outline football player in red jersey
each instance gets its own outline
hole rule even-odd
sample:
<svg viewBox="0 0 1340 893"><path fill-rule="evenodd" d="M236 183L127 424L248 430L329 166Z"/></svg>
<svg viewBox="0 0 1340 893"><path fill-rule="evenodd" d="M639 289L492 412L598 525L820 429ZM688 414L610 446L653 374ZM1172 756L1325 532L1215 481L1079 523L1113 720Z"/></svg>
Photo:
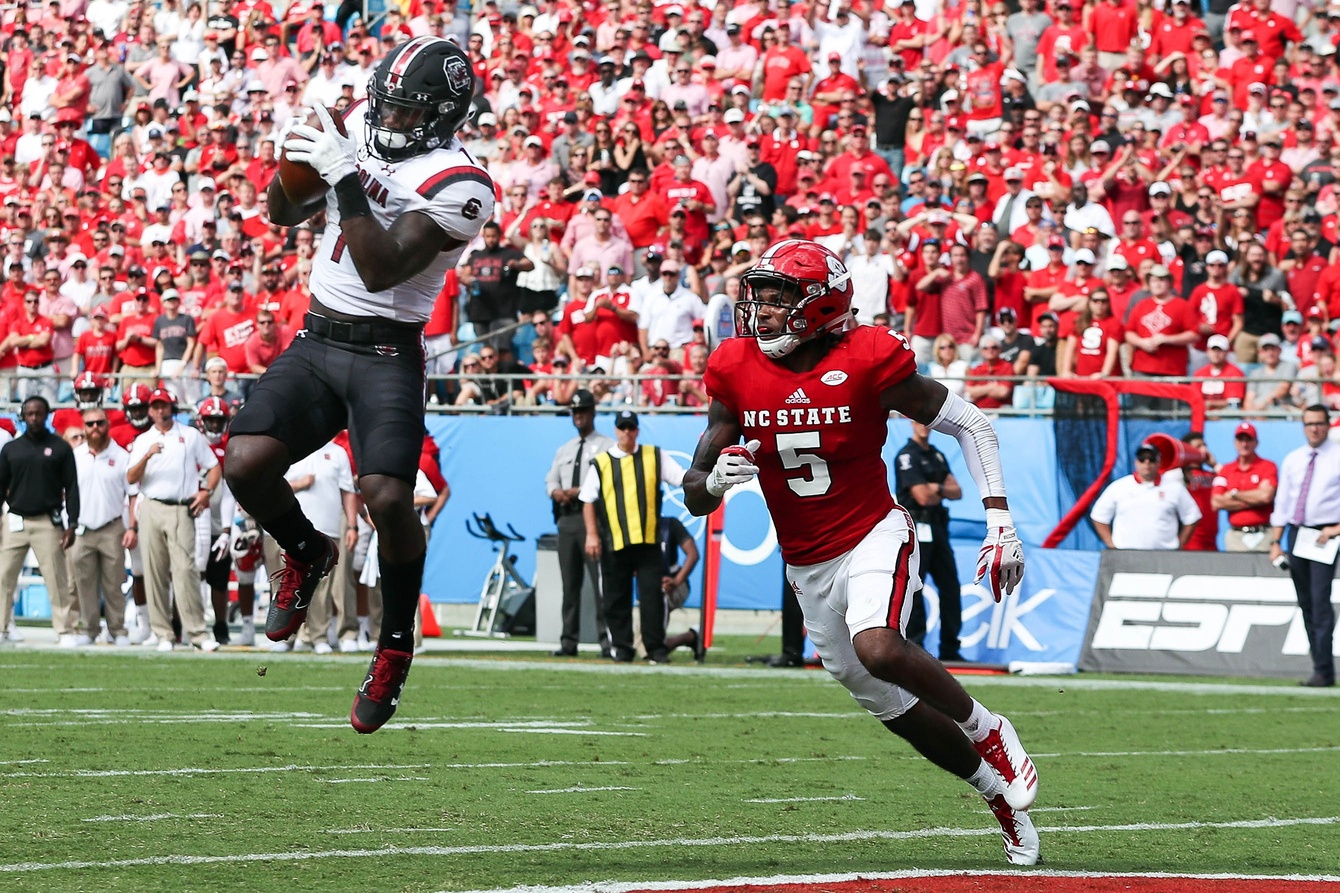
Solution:
<svg viewBox="0 0 1340 893"><path fill-rule="evenodd" d="M999 601L1021 582L1025 560L1007 505L995 432L981 411L917 372L912 350L898 334L881 327L855 325L851 313L852 286L849 271L836 255L813 242L792 240L775 243L742 278L736 319L738 338L725 341L710 357L704 383L712 399L707 427L684 481L685 503L695 515L706 515L720 506L727 489L757 478L775 525L789 581L803 608L807 629L826 667L867 710L936 765L963 778L986 799L1001 826L1007 858L1014 864L1036 864L1040 842L1027 812L1037 793L1037 774L1009 721L978 704L940 663L903 636L920 583L918 545L910 515L893 499L881 454L892 410L958 439L985 506L988 533L978 559L977 575Z"/></svg>
<svg viewBox="0 0 1340 893"><path fill-rule="evenodd" d="M96 408L104 410L110 426L114 427L124 422L126 418L123 410L103 406L107 383L103 377L85 370L75 377L73 384L76 408L64 408L55 410L52 416L53 430L63 431L70 427L82 427L83 423L82 414L84 410Z"/></svg>

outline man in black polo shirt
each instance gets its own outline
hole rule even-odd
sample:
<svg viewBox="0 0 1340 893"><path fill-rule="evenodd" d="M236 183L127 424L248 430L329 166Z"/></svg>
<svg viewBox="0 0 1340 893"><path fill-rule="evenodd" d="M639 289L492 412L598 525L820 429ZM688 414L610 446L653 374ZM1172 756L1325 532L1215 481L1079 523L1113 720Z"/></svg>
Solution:
<svg viewBox="0 0 1340 893"><path fill-rule="evenodd" d="M929 442L930 428L913 421L912 436L895 458L897 501L908 510L916 524L923 577L933 578L939 595L940 617L940 636L939 659L943 662L964 660L959 652L959 634L961 626L961 589L950 541L948 512L944 502L962 498L962 488L951 473L945 455ZM926 633L926 616L922 598L914 599L907 631L908 640L921 644Z"/></svg>
<svg viewBox="0 0 1340 893"><path fill-rule="evenodd" d="M79 520L80 505L76 466L71 446L46 428L50 407L45 397L32 396L23 403L21 413L27 431L0 449L0 496L7 505L0 548L0 622L10 616L12 597L28 549L33 549L52 607L52 623L62 646L92 643L77 640L79 618L77 606L70 595L64 550L72 545ZM62 508L68 516L68 524L63 524Z"/></svg>
<svg viewBox="0 0 1340 893"><path fill-rule="evenodd" d="M495 222L484 223L481 233L484 245L469 256L470 278L466 308L466 316L473 325L476 337L483 337L496 330L506 328L517 321L520 293L516 283L519 272L534 270L534 264L515 248L501 241L501 230ZM511 344L511 332L491 338L489 343L500 352Z"/></svg>

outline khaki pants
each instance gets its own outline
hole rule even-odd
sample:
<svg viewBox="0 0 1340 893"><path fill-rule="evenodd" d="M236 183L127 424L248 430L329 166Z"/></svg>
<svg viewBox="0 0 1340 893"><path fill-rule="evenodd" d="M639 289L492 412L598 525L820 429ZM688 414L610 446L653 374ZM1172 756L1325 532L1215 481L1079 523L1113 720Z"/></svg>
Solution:
<svg viewBox="0 0 1340 893"><path fill-rule="evenodd" d="M153 376L156 366L151 365L142 367L130 366L124 366L119 370L121 375L126 376L120 379L122 391L138 383L143 383L152 388L158 387L158 379Z"/></svg>
<svg viewBox="0 0 1340 893"><path fill-rule="evenodd" d="M0 621L7 623L12 613L13 596L26 554L30 548L36 557L39 569L47 588L50 602L53 628L58 635L74 635L77 631L79 618L76 605L69 596L69 585L65 555L59 543L64 529L55 525L47 516L23 517L23 530L10 529L9 521L12 516L6 515L4 519L3 541L0 545Z"/></svg>
<svg viewBox="0 0 1340 893"><path fill-rule="evenodd" d="M1234 341L1233 345L1235 359L1240 363L1257 363L1260 336L1249 334L1245 332L1239 332Z"/></svg>
<svg viewBox="0 0 1340 893"><path fill-rule="evenodd" d="M140 541L146 580L146 591L151 627L161 641L173 641L171 587L182 622L183 638L194 644L201 644L210 638L206 631L201 596L200 576L195 564L195 523L186 506L169 505L143 497L139 502Z"/></svg>
<svg viewBox="0 0 1340 893"><path fill-rule="evenodd" d="M1272 541L1271 530L1267 527L1255 533L1246 534L1241 530L1231 528L1225 532L1225 552L1252 552L1269 553ZM1251 546L1243 540L1252 540Z"/></svg>
<svg viewBox="0 0 1340 893"><path fill-rule="evenodd" d="M76 589L82 631L93 639L99 632L99 610L100 594L105 607L108 631L113 638L127 634L124 622L125 601L121 587L126 577L125 550L122 541L125 531L123 521L118 518L95 530L85 530L82 535L77 535L68 555Z"/></svg>

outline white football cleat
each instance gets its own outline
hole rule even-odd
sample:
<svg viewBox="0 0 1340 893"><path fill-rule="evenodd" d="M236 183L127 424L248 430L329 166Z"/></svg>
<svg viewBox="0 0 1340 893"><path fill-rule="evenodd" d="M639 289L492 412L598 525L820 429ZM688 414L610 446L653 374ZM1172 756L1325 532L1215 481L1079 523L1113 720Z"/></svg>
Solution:
<svg viewBox="0 0 1340 893"><path fill-rule="evenodd" d="M76 647L87 647L94 644L93 638L84 634L76 634L74 638L74 643Z"/></svg>
<svg viewBox="0 0 1340 893"><path fill-rule="evenodd" d="M130 639L127 635L123 634L115 637L113 644L116 647L127 647L132 644Z"/></svg>
<svg viewBox="0 0 1340 893"><path fill-rule="evenodd" d="M207 653L211 653L217 651L220 646L217 640L211 638L193 646L196 651Z"/></svg>
<svg viewBox="0 0 1340 893"><path fill-rule="evenodd" d="M360 649L357 641L353 639L341 639L339 643L339 649L340 653L357 653Z"/></svg>
<svg viewBox="0 0 1340 893"><path fill-rule="evenodd" d="M1003 844L1008 861L1015 865L1036 865L1040 859L1040 841L1039 836L1026 811L1013 809L1002 794L991 798L984 798L1001 827Z"/></svg>
<svg viewBox="0 0 1340 893"><path fill-rule="evenodd" d="M25 636L17 626L15 622L11 621L7 633L7 640L12 643L19 643L25 641Z"/></svg>
<svg viewBox="0 0 1340 893"><path fill-rule="evenodd" d="M130 644L135 645L146 644L152 633L151 629L146 626L136 624L132 624L129 634Z"/></svg>
<svg viewBox="0 0 1340 893"><path fill-rule="evenodd" d="M313 647L313 652L317 655L330 655L333 651L331 645L325 641L319 641Z"/></svg>
<svg viewBox="0 0 1340 893"><path fill-rule="evenodd" d="M159 640L156 646L156 651L160 653L168 653L173 651L174 643L170 640Z"/></svg>
<svg viewBox="0 0 1340 893"><path fill-rule="evenodd" d="M246 618L242 620L240 633L234 640L234 644L241 646L252 647L255 645L255 632L254 619Z"/></svg>
<svg viewBox="0 0 1340 893"><path fill-rule="evenodd" d="M274 642L270 644L268 650L272 653L286 653L292 651L293 647L289 641L284 640L282 641Z"/></svg>
<svg viewBox="0 0 1340 893"><path fill-rule="evenodd" d="M1038 791L1038 777L1033 763L1023 748L1018 736L1009 720L998 714L994 714L998 724L984 740L973 744L979 754L1001 777L1006 784L1005 799L1014 810L1028 810L1035 801Z"/></svg>

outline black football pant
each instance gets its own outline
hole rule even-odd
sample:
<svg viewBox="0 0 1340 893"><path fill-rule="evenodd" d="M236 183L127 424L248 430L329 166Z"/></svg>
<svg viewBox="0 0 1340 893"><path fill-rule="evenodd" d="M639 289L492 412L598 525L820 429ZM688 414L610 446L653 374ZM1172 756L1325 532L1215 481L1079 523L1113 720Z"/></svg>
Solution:
<svg viewBox="0 0 1340 893"><path fill-rule="evenodd" d="M921 543L920 567L923 580L932 578L938 593L940 613L940 641L939 656L957 656L960 648L959 638L961 627L961 587L947 529L936 527L931 543ZM920 644L924 642L927 618L923 600L925 589L913 601L906 637L910 641Z"/></svg>

